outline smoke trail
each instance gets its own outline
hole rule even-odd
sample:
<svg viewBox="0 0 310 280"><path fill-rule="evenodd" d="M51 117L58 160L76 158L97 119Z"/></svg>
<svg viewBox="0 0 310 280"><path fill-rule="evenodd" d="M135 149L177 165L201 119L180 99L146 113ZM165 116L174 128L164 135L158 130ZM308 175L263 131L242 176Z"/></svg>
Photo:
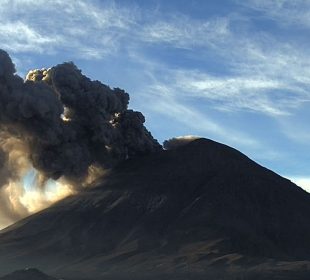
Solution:
<svg viewBox="0 0 310 280"><path fill-rule="evenodd" d="M165 150L170 150L175 149L179 147L187 144L193 141L201 138L201 137L193 135L185 135L187 136L182 136L176 137L166 140L163 142L163 146Z"/></svg>
<svg viewBox="0 0 310 280"><path fill-rule="evenodd" d="M0 193L1 213L6 213L6 216L13 215L12 220L28 214L22 206L18 207L19 198L15 204L8 197L8 192L19 188L19 194L13 197L22 197L23 189L17 186L23 177L30 168L35 168L42 183L37 180L37 184L42 185L49 179L57 180L61 179L74 186L86 184L101 174L104 169L112 167L121 161L134 156L141 155L158 151L161 147L144 125L145 120L143 114L128 109L129 95L124 91L118 88L112 89L98 81L92 81L81 73L79 69L72 63L64 63L48 69L34 70L29 72L25 81L15 73L15 67L6 51L0 50Z"/></svg>

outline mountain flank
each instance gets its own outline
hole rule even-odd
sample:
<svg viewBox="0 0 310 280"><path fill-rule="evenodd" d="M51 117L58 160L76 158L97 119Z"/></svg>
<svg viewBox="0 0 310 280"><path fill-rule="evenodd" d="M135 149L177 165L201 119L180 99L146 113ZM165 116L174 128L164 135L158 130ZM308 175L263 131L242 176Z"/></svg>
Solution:
<svg viewBox="0 0 310 280"><path fill-rule="evenodd" d="M4 274L22 267L36 267L52 275L90 279L189 279L247 279L310 279L310 195L290 181L259 165L235 149L207 139L197 139L181 147L127 160L111 170L94 186L59 202L47 209L27 218L0 232L0 273Z"/></svg>
<svg viewBox="0 0 310 280"><path fill-rule="evenodd" d="M19 270L18 270L5 276L0 278L0 280L56 280L58 279L49 276L34 268L25 268L27 269Z"/></svg>

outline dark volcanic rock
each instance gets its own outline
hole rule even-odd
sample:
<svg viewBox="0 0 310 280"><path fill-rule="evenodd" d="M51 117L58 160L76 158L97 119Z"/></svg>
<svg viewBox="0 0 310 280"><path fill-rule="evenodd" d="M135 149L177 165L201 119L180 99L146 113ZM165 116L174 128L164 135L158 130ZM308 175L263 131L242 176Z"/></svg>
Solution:
<svg viewBox="0 0 310 280"><path fill-rule="evenodd" d="M296 272L300 273L297 280L310 274L310 195L288 180L257 164L236 150L224 145L205 139L198 139L185 146L144 157L128 160L107 174L98 186L66 199L46 210L32 216L2 231L0 235L0 262L13 269L18 265L36 266L50 272L59 272L70 275L97 275L114 276L120 279L129 275L139 275L148 279L152 275L176 275L195 275L193 279L210 275L216 279L226 279L224 275L237 275L242 279L263 279L264 274L268 280L284 271L293 279Z"/></svg>
<svg viewBox="0 0 310 280"><path fill-rule="evenodd" d="M0 278L0 280L56 280L58 279L49 276L34 268L26 268L28 269L19 270L9 274L5 276Z"/></svg>

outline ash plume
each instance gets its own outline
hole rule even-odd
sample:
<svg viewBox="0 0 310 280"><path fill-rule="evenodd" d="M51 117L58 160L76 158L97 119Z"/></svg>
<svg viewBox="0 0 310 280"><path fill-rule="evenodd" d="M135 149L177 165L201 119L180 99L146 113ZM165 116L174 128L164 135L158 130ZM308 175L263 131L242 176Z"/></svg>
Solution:
<svg viewBox="0 0 310 280"><path fill-rule="evenodd" d="M173 137L173 138L166 140L163 142L163 146L165 150L170 150L175 149L179 147L187 144L197 139L199 139L202 137L191 135L187 135L185 136Z"/></svg>
<svg viewBox="0 0 310 280"><path fill-rule="evenodd" d="M158 151L161 147L144 125L145 119L142 113L128 109L129 95L124 90L117 88L112 89L98 81L92 81L87 77L72 63L64 63L48 69L34 70L29 72L25 80L18 76L9 55L4 51L0 49L0 188L4 189L13 182L20 180L30 168L34 168L44 181L50 179L57 180L61 178L73 185L89 183L89 176L94 176L92 170L97 170L96 174L100 174L99 170L107 169L128 158ZM2 194L0 200L4 200Z"/></svg>

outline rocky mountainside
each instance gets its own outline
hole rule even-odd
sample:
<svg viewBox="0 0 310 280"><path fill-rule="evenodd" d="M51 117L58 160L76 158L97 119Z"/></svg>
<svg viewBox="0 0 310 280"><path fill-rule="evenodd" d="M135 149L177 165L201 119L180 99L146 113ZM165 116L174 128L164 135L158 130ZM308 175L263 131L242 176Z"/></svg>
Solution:
<svg viewBox="0 0 310 280"><path fill-rule="evenodd" d="M147 156L128 160L111 170L98 185L61 201L49 208L23 220L0 232L0 273L6 273L22 267L36 267L52 275L90 279L159 279L204 279L208 276L213 279L310 279L310 195L288 180L257 164L241 153L232 148L207 139L199 139L173 150L163 151Z"/></svg>

